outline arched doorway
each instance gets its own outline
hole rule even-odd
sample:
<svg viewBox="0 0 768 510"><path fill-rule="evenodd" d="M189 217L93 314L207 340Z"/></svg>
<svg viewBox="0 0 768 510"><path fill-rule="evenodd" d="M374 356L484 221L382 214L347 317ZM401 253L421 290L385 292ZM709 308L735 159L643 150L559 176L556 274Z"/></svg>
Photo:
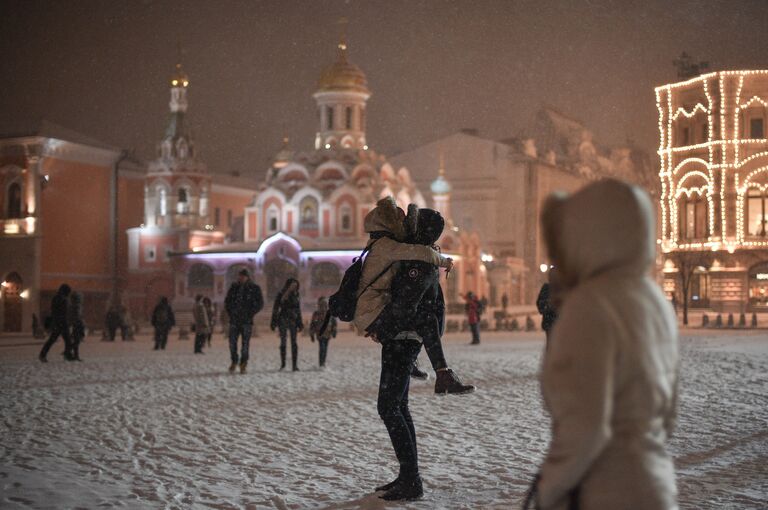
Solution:
<svg viewBox="0 0 768 510"><path fill-rule="evenodd" d="M281 289L288 278L297 278L298 272L296 265L286 259L278 258L274 258L265 264L264 270L267 280L267 300L273 300Z"/></svg>
<svg viewBox="0 0 768 510"><path fill-rule="evenodd" d="M3 328L4 332L21 332L22 328L22 316L23 310L21 293L23 282L20 274L14 271L6 275L2 284L2 295L4 307L4 323Z"/></svg>

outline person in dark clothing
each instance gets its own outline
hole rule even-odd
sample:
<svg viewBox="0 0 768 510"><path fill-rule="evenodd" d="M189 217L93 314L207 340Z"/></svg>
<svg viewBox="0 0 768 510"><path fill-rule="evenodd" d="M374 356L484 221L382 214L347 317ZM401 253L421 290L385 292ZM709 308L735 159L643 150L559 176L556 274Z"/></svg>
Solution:
<svg viewBox="0 0 768 510"><path fill-rule="evenodd" d="M215 311L214 306L210 298L206 296L203 299L203 304L208 317L209 327L209 332L206 338L207 346L211 348L212 336L214 331L216 314Z"/></svg>
<svg viewBox="0 0 768 510"><path fill-rule="evenodd" d="M554 267L549 270L549 282L545 282L541 288L536 301L537 308L542 317L541 327L545 331L547 348L549 344L550 332L557 318L557 312L553 297L553 282L556 277Z"/></svg>
<svg viewBox="0 0 768 510"><path fill-rule="evenodd" d="M71 292L70 286L66 284L62 284L52 299L51 306L51 332L39 355L40 362L47 362L47 355L51 347L55 343L59 336L63 337L65 344L65 358L71 354L71 342L68 323L68 299Z"/></svg>
<svg viewBox="0 0 768 510"><path fill-rule="evenodd" d="M506 313L509 302L508 294L504 293L501 298L502 311L505 317L506 317Z"/></svg>
<svg viewBox="0 0 768 510"><path fill-rule="evenodd" d="M377 410L388 431L399 465L398 478L375 489L384 492L381 498L387 500L412 500L421 497L423 490L418 467L418 457L415 430L409 408L408 396L411 372L424 340L431 363L438 368L438 380L447 367L440 339L444 323L444 300L439 284L439 269L430 263L418 261L401 261L391 285L391 301L367 329L367 333L382 345L382 361ZM428 209L419 209L416 224L416 230L412 237L413 242L426 245L433 245L441 235L445 222L438 212ZM475 388L467 386L469 392Z"/></svg>
<svg viewBox="0 0 768 510"><path fill-rule="evenodd" d="M155 343L154 350L165 350L167 343L168 335L170 331L175 325L175 316L167 298L162 296L153 311L151 319L151 325L153 326L155 334Z"/></svg>
<svg viewBox="0 0 768 510"><path fill-rule="evenodd" d="M114 304L115 305L110 306L107 312L105 320L105 324L107 332L107 337L109 341L114 341L116 336L117 329L121 326L121 320L120 311L118 305Z"/></svg>
<svg viewBox="0 0 768 510"><path fill-rule="evenodd" d="M70 296L68 311L68 324L71 329L70 332L71 340L69 353L65 353L65 359L72 361L82 361L79 355L79 346L85 335L85 324L83 318L83 298L81 293L77 292L72 292Z"/></svg>
<svg viewBox="0 0 768 510"><path fill-rule="evenodd" d="M194 354L203 354L203 347L210 330L209 316L205 308L202 295L198 294L193 305L193 315L195 331L194 350Z"/></svg>
<svg viewBox="0 0 768 510"><path fill-rule="evenodd" d="M317 310L313 313L309 328L310 339L313 343L317 337L319 348L319 367L324 368L326 362L329 340L336 337L337 331L337 323L336 318L331 316L325 330L321 331L326 314L328 311L328 304L325 297L318 298Z"/></svg>
<svg viewBox="0 0 768 510"><path fill-rule="evenodd" d="M298 371L298 355L297 332L303 329L299 297L299 282L293 278L288 278L283 287L276 297L273 308L270 328L273 332L278 328L280 339L280 349L281 363L280 370L284 370L286 363L286 346L288 333L290 332L292 360L292 371Z"/></svg>
<svg viewBox="0 0 768 510"><path fill-rule="evenodd" d="M239 272L238 281L232 284L225 299L225 309L229 318L229 336L231 360L229 371L233 373L239 364L241 373L245 373L249 357L249 344L253 328L253 316L263 308L263 299L260 287L251 281L248 271L244 269ZM242 344L240 356L238 356L238 337L242 338Z"/></svg>
<svg viewBox="0 0 768 510"><path fill-rule="evenodd" d="M466 301L465 308L469 325L472 335L471 345L476 345L480 343L480 316L482 312L482 304L472 292L468 292L465 298Z"/></svg>

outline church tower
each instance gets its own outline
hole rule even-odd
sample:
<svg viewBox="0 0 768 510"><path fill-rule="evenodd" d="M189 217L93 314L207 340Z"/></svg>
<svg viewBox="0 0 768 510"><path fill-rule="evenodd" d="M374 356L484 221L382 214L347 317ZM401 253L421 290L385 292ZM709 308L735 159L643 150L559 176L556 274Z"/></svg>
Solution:
<svg viewBox="0 0 768 510"><path fill-rule="evenodd" d="M440 153L439 174L437 178L431 183L430 187L432 192L434 205L435 209L443 216L447 224L451 225L452 223L450 212L450 195L452 188L450 184L445 178L444 159L442 151Z"/></svg>
<svg viewBox="0 0 768 510"><path fill-rule="evenodd" d="M315 149L330 149L345 148L367 150L367 144L365 132L366 112L366 102L372 94L368 88L366 76L360 68L348 61L347 53L348 49L345 31L346 20L342 20L342 34L338 47L338 56L336 62L324 70L318 82L318 89L313 96L317 103L319 124L315 142Z"/></svg>
<svg viewBox="0 0 768 510"><path fill-rule="evenodd" d="M188 104L187 95L190 82L179 61L170 80L170 113L168 123L163 140L158 145L158 158L150 163L145 184L145 225L149 227L205 229L209 222L209 201L211 185L211 178L204 164L197 158L196 149L186 119Z"/></svg>

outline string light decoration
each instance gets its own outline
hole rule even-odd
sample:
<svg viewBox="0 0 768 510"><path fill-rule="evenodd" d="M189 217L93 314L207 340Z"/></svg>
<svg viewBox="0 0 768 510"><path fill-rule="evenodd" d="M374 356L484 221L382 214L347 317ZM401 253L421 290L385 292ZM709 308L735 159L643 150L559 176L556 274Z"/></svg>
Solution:
<svg viewBox="0 0 768 510"><path fill-rule="evenodd" d="M661 194L660 203L662 221L661 244L663 251L708 249L733 253L738 249L767 248L768 241L749 239L746 232L745 215L746 200L749 189L768 190L768 178L764 184L760 176L768 174L768 138L747 138L741 135L741 125L762 114L764 123L768 114L768 70L710 72L676 83L655 87L655 94L658 117ZM709 232L706 240L696 241L681 239L679 202L684 195L688 200L695 195L707 197ZM701 112L706 115L706 128L696 120ZM687 135L682 128L689 128L688 133L695 133L691 139L676 139ZM729 222L729 211L735 211L735 225ZM705 141L697 141L695 134L700 132ZM719 222L719 232L714 228Z"/></svg>

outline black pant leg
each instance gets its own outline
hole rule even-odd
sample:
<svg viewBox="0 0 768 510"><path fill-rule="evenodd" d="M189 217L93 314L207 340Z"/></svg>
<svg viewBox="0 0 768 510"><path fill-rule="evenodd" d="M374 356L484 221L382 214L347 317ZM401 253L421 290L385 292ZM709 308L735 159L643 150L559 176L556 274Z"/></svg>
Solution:
<svg viewBox="0 0 768 510"><path fill-rule="evenodd" d="M424 328L420 328L418 332L422 338L424 347L430 360L431 365L435 371L447 367L447 362L445 357L439 332L439 327L436 319L429 322Z"/></svg>
<svg viewBox="0 0 768 510"><path fill-rule="evenodd" d="M420 349L420 344L412 340L397 341L390 340L383 342L382 351L382 366L377 407L379 414L387 429L400 467L399 476L405 479L415 478L418 474L418 459L413 422L408 407L408 395L411 369Z"/></svg>
<svg viewBox="0 0 768 510"><path fill-rule="evenodd" d="M297 367L298 359L298 354L297 333L297 329L296 325L291 325L289 330L290 330L291 347L292 359L292 364L294 368Z"/></svg>
<svg viewBox="0 0 768 510"><path fill-rule="evenodd" d="M50 335L48 339L44 345L40 353L40 357L46 357L50 349L62 333L62 328L57 324L53 324Z"/></svg>

